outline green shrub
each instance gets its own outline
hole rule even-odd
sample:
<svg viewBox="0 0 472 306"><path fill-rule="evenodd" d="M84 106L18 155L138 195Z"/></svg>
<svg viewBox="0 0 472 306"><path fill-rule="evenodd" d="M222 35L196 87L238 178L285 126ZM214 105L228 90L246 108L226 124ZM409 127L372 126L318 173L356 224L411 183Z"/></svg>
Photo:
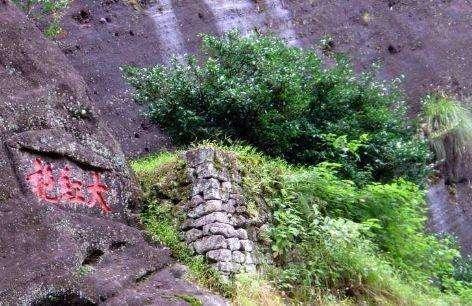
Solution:
<svg viewBox="0 0 472 306"><path fill-rule="evenodd" d="M127 67L123 70L128 80L137 90L136 100L149 106L149 116L164 127L177 143L184 144L203 139L238 139L251 144L269 155L282 157L291 162L306 164L316 164L325 160L342 164L340 174L361 183L373 180L388 180L402 176L415 181L422 181L427 171L428 150L424 142L415 137L416 130L413 122L406 119L404 103L395 85L374 81L370 73L356 76L348 60L339 55L332 68L326 68L314 51L286 46L281 40L271 37L252 36L244 38L233 32L222 38L203 35L203 49L205 57L201 64L191 55L183 62L174 61L171 66L157 66L153 68L142 68Z"/></svg>
<svg viewBox="0 0 472 306"><path fill-rule="evenodd" d="M273 212L272 247L275 262L282 270L274 277L280 279L281 286L299 299L309 300L321 292L335 292L338 297L351 296L376 302L385 299L396 304L401 300L411 303L420 297L426 299L439 296L442 289L454 297L454 293L463 294L463 299L471 301L470 286L465 277L457 276L467 274L468 265L462 263L453 265L461 256L449 238L440 239L425 232L426 204L423 191L413 183L401 180L385 184L374 183L359 188L350 181L340 179L335 173L339 165L325 163L315 167L293 167L280 160L269 159L251 149L231 147L237 154L241 164L246 201L259 197L264 199L255 201L267 203ZM415 290L421 296L415 297Z"/></svg>
<svg viewBox="0 0 472 306"><path fill-rule="evenodd" d="M440 239L425 232L424 193L413 183L401 180L385 184L369 184L360 188L350 181L340 179L335 173L339 165L325 163L315 167L296 167L280 159L269 158L250 147L240 146L215 146L221 150L228 150L236 154L242 177L242 185L246 203L252 203L259 209L269 209L272 216L269 240L271 247L270 254L273 264L263 267L264 277L275 284L284 292L290 303L313 304L337 303L341 302L356 303L405 305L471 303L472 293L470 279L470 260L460 258L457 250L448 239ZM184 163L178 155L166 153L141 160L133 165L148 197L166 199L148 203L146 212L143 216L148 229L160 241L170 246L176 256L191 264L193 256L178 238L178 214L171 212L186 194ZM238 303L247 304L250 300L266 301L271 294L279 296L268 283L264 282L260 289L242 289L225 291Z"/></svg>

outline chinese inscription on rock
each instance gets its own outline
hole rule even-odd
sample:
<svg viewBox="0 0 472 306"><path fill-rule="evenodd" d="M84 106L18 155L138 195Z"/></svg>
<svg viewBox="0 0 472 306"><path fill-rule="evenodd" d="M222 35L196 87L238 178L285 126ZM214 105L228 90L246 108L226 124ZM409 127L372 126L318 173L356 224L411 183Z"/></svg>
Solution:
<svg viewBox="0 0 472 306"><path fill-rule="evenodd" d="M28 182L33 193L41 200L52 203L72 203L92 207L96 206L106 213L111 212L111 208L106 201L106 193L109 189L101 180L100 172L90 171L91 183L87 184L79 180L74 179L71 174L70 166L66 165L61 169L57 182L53 174L53 169L50 163L43 162L41 158L37 157L33 162L33 171L26 176L26 181ZM56 192L56 186L59 186L59 193Z"/></svg>

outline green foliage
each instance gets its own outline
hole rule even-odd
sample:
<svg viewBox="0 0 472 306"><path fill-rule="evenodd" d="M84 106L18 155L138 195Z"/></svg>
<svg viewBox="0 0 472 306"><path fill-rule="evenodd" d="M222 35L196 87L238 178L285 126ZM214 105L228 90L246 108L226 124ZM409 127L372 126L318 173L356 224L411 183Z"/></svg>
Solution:
<svg viewBox="0 0 472 306"><path fill-rule="evenodd" d="M56 14L67 7L69 3L69 0L17 0L13 1L28 15L29 15L39 10L39 12L46 14Z"/></svg>
<svg viewBox="0 0 472 306"><path fill-rule="evenodd" d="M203 35L203 52L207 57L201 64L193 57L189 57L183 62L174 61L170 67L161 66L141 69L127 66L124 70L128 80L137 90L136 100L149 106L149 116L164 127L178 143L185 144L196 140L209 139L239 139L251 144L269 155L282 157L291 162L309 164L329 161L341 164L340 174L359 183L364 183L373 180L388 180L402 176L420 182L427 173L428 150L424 142L415 137L416 130L413 123L406 119L404 103L394 85L375 81L370 74L355 75L349 61L338 55L334 67L326 68L314 51L286 46L281 40L271 37L252 36L245 38L233 32L222 38Z"/></svg>
<svg viewBox="0 0 472 306"><path fill-rule="evenodd" d="M428 137L432 147L438 159L441 160L447 158L446 151L448 145L453 146L453 150L461 154L467 149L471 149L472 139L472 113L467 109L463 107L457 102L445 96L435 95L425 97L423 109L423 114L426 125Z"/></svg>
<svg viewBox="0 0 472 306"><path fill-rule="evenodd" d="M93 272L94 268L91 266L87 265L83 265L79 267L76 272L77 276L82 277L83 277Z"/></svg>
<svg viewBox="0 0 472 306"><path fill-rule="evenodd" d="M41 18L40 14L47 16L51 19L51 21L44 31L44 34L48 37L54 37L58 35L62 32L62 29L59 22L60 20L62 11L69 5L69 0L14 0L14 3L21 9L29 16L35 18Z"/></svg>
<svg viewBox="0 0 472 306"><path fill-rule="evenodd" d="M193 296L189 295L177 295L177 297L185 301L191 306L203 306L203 304L200 300Z"/></svg>
<svg viewBox="0 0 472 306"><path fill-rule="evenodd" d="M58 35L62 32L62 29L58 21L54 20L55 21L51 22L49 26L45 29L44 34L48 37L54 37Z"/></svg>
<svg viewBox="0 0 472 306"><path fill-rule="evenodd" d="M358 302L366 299L369 303L418 304L430 302L442 296L443 301L472 302L471 284L467 278L470 263L461 258L456 248L448 238L440 239L425 232L425 222L426 218L424 192L411 182L400 180L385 184L376 183L358 187L351 181L341 179L335 174L340 165L324 163L316 167L294 167L281 160L270 159L248 147L225 148L237 154L243 176L243 188L246 200L264 203L270 207L274 217L271 235L274 260L278 267L272 276L288 294L297 300L307 302L315 300L321 304L329 294L334 294L337 299L353 298Z"/></svg>
<svg viewBox="0 0 472 306"><path fill-rule="evenodd" d="M449 239L440 239L425 232L425 204L423 192L413 183L403 180L399 180L384 184L373 183L360 187L350 181L341 179L335 174L340 165L326 163L313 167L296 167L280 159L269 158L250 147L212 145L221 150L228 150L236 154L242 177L243 190L246 203L253 203L259 209L269 209L273 217L269 240L271 246L270 255L275 264L264 267L267 277L283 291L291 303L318 304L346 302L377 304L466 304L472 302L472 292L470 280L470 260L461 257ZM170 246L177 258L191 265L197 260L180 240L178 233L178 213L172 212L186 195L177 189L185 185L185 165L178 155L166 153L133 163L133 169L139 169L138 177L145 187L148 199L167 198L149 203L143 217L148 229L158 240ZM244 279L225 292L239 305L250 305L251 301L258 301L263 304L274 295L281 304L280 294L264 281L256 287L247 288L249 282Z"/></svg>

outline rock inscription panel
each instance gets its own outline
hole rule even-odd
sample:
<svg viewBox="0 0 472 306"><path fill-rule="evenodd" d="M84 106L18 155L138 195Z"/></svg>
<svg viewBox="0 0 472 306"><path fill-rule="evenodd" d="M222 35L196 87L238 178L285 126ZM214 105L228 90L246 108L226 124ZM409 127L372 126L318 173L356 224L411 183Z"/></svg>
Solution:
<svg viewBox="0 0 472 306"><path fill-rule="evenodd" d="M107 185L102 182L102 173L95 171L87 171L85 176L89 176L89 180L84 180L83 175L78 179L77 174L84 171L74 171L74 167L67 163L60 169L55 169L55 165L45 161L40 157L36 157L32 162L32 172L28 173L25 178L31 190L40 201L54 204L75 205L79 205L91 208L96 207L100 209L103 213L108 213L112 210L107 201L107 193L109 189Z"/></svg>

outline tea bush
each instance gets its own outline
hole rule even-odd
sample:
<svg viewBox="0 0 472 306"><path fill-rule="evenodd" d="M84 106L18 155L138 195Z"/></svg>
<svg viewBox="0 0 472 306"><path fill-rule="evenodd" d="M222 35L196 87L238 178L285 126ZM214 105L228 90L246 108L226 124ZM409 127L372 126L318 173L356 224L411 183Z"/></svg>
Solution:
<svg viewBox="0 0 472 306"><path fill-rule="evenodd" d="M235 139L244 141L272 156L282 157L291 162L302 164L316 164L325 160L341 164L340 174L361 184L374 180L387 181L401 176L420 183L428 171L426 165L429 158L427 145L415 136L415 123L407 119L403 100L395 84L375 81L370 73L356 75L347 59L339 55L332 67L326 68L314 50L306 50L288 46L278 38L257 36L243 37L233 32L222 38L204 35L202 50L204 58L201 62L191 55L182 61L175 61L169 66L158 66L151 68L124 67L124 72L128 80L137 90L136 100L148 105L148 113L151 118L165 128L177 143L184 144L203 139Z"/></svg>

